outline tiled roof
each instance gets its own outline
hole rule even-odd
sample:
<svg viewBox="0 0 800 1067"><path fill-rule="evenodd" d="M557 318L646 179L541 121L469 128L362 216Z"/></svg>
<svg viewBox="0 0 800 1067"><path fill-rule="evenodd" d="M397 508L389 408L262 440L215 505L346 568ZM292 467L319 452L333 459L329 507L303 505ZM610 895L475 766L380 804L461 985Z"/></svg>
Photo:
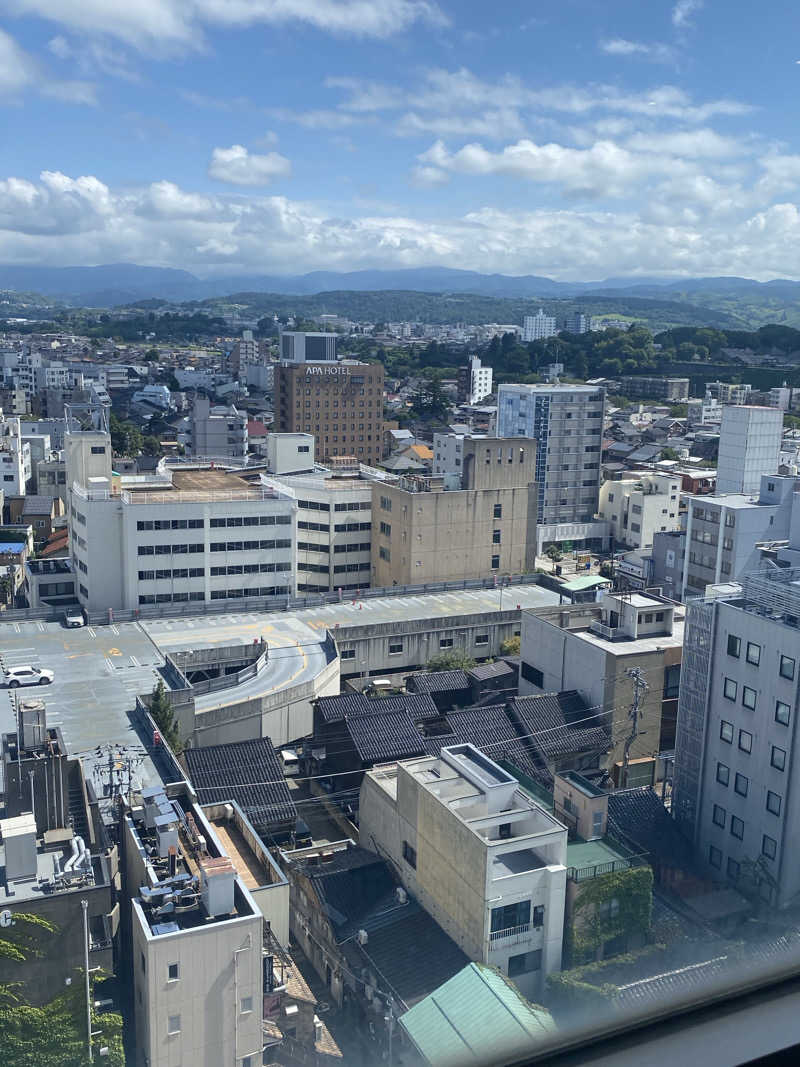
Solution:
<svg viewBox="0 0 800 1067"><path fill-rule="evenodd" d="M505 660L498 660L490 663L479 664L472 668L467 673L468 677L480 681L498 677L507 676L512 677L515 673L514 668L509 665Z"/></svg>
<svg viewBox="0 0 800 1067"><path fill-rule="evenodd" d="M53 508L53 496L40 494L38 495L26 495L22 515L30 514L34 514L38 515L45 514L49 515Z"/></svg>
<svg viewBox="0 0 800 1067"><path fill-rule="evenodd" d="M364 762L373 763L413 757L425 754L424 742L408 710L374 715L357 715L347 718L346 726L358 754Z"/></svg>
<svg viewBox="0 0 800 1067"><path fill-rule="evenodd" d="M545 759L577 753L608 751L611 745L610 737L600 715L590 713L587 705L576 691L566 691L559 693L514 698L510 702L511 713L518 724L521 736L526 736L534 748L540 751Z"/></svg>
<svg viewBox="0 0 800 1067"><path fill-rule="evenodd" d="M648 853L650 857L663 859L669 866L692 868L692 848L667 810L657 793L650 787L642 787L608 794L608 813L609 831L617 836L628 840Z"/></svg>
<svg viewBox="0 0 800 1067"><path fill-rule="evenodd" d="M276 753L269 737L220 745L186 749L184 754L190 779L196 790L201 804L237 802L249 819L259 828L294 820L297 814Z"/></svg>
<svg viewBox="0 0 800 1067"><path fill-rule="evenodd" d="M470 682L466 672L460 669L453 670L414 674L408 678L408 685L413 687L413 691L420 693L440 692L466 690L470 689Z"/></svg>
<svg viewBox="0 0 800 1067"><path fill-rule="evenodd" d="M394 896L395 880L386 862L374 853L359 847L332 852L324 863L314 863L302 859L294 861L297 868L311 880L324 911L333 927L337 940L343 940L362 926L367 918L384 902L388 905Z"/></svg>
<svg viewBox="0 0 800 1067"><path fill-rule="evenodd" d="M325 723L333 723L342 721L347 717L361 715L379 715L387 712L408 711L415 720L435 718L439 713L430 696L415 694L398 694L376 698L370 698L361 693L343 693L337 696L325 697L317 699L317 707Z"/></svg>
<svg viewBox="0 0 800 1067"><path fill-rule="evenodd" d="M321 697L316 700L316 707L325 722L330 723L343 721L348 714L358 714L362 712L365 699L362 693L353 693L345 693L334 696Z"/></svg>
<svg viewBox="0 0 800 1067"><path fill-rule="evenodd" d="M447 713L446 720L454 733L450 736L429 738L438 752L443 746L460 743L471 743L484 750L489 757L496 760L507 759L527 775L539 778L539 771L531 756L527 742L521 741L505 704L497 704L487 706L462 709Z"/></svg>

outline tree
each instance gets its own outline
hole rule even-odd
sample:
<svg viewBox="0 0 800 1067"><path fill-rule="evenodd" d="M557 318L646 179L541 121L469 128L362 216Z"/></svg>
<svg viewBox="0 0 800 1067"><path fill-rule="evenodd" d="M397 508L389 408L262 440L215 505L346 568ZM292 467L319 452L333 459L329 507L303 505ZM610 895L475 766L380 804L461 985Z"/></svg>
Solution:
<svg viewBox="0 0 800 1067"><path fill-rule="evenodd" d="M142 454L149 456L156 456L160 455L162 450L158 436L148 435L143 438L142 449Z"/></svg>
<svg viewBox="0 0 800 1067"><path fill-rule="evenodd" d="M553 571L555 571L556 565L563 557L561 550L558 545L550 544L544 554L552 561L553 567Z"/></svg>
<svg viewBox="0 0 800 1067"><path fill-rule="evenodd" d="M168 746L176 753L180 752L183 746L180 739L179 728L163 681L160 678L151 695L149 711L152 718Z"/></svg>
<svg viewBox="0 0 800 1067"><path fill-rule="evenodd" d="M688 404L675 404L670 407L669 414L672 418L685 418L688 413Z"/></svg>
<svg viewBox="0 0 800 1067"><path fill-rule="evenodd" d="M155 348L150 348L145 354L144 358L146 362L159 362L159 351Z"/></svg>
<svg viewBox="0 0 800 1067"><path fill-rule="evenodd" d="M521 639L519 635L515 635L506 639L501 644L501 652L506 655L519 655L521 650Z"/></svg>
<svg viewBox="0 0 800 1067"><path fill-rule="evenodd" d="M674 461L679 459L679 454L673 447L667 447L661 450L660 457L661 460L670 460Z"/></svg>
<svg viewBox="0 0 800 1067"><path fill-rule="evenodd" d="M454 648L436 654L429 659L426 665L426 669L431 672L455 670L457 669L468 670L475 666L475 661L464 649Z"/></svg>

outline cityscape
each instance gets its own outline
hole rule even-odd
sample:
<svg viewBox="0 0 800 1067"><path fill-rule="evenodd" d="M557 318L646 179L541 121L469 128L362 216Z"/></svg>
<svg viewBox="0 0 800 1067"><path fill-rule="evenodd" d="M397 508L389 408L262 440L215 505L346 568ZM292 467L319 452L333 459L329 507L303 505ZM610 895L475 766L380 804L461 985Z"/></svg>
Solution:
<svg viewBox="0 0 800 1067"><path fill-rule="evenodd" d="M742 5L676 0L640 8L574 2L552 11L416 0L257 0L70 5L24 0L6 5L0 23L0 109L9 117L0 177L0 1067L457 1067L522 1064L760 1064L800 1046L792 996L800 961L800 360L800 146L785 113L800 59Z"/></svg>

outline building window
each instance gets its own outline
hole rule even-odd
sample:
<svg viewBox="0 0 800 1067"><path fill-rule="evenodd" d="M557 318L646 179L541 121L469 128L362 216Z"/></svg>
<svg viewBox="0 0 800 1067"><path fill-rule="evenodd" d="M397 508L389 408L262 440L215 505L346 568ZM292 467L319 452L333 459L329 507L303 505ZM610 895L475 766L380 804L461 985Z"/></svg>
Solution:
<svg viewBox="0 0 800 1067"><path fill-rule="evenodd" d="M392 510L392 499L385 496L380 496L380 505L382 510L389 512Z"/></svg>
<svg viewBox="0 0 800 1067"><path fill-rule="evenodd" d="M379 557L383 560L389 562L391 561L391 554L389 549L383 546L379 546Z"/></svg>
<svg viewBox="0 0 800 1067"><path fill-rule="evenodd" d="M744 830L744 824L742 820L734 815L732 815L731 820L730 831L731 835L740 840L743 840Z"/></svg>
<svg viewBox="0 0 800 1067"><path fill-rule="evenodd" d="M522 677L526 680L530 682L538 688L543 688L543 672L522 660L520 669Z"/></svg>
<svg viewBox="0 0 800 1067"><path fill-rule="evenodd" d="M729 856L727 863L727 875L732 880L738 880L740 873L740 866L739 862Z"/></svg>
<svg viewBox="0 0 800 1067"><path fill-rule="evenodd" d="M723 690L725 698L732 701L736 701L738 690L738 686L736 681L727 677L724 680L724 688Z"/></svg>
<svg viewBox="0 0 800 1067"><path fill-rule="evenodd" d="M452 638L444 637L439 639L439 647L443 649L446 648L452 648L454 645L454 639Z"/></svg>
<svg viewBox="0 0 800 1067"><path fill-rule="evenodd" d="M728 766L718 762L717 764L716 777L717 782L727 787L729 783L730 770Z"/></svg>
<svg viewBox="0 0 800 1067"><path fill-rule="evenodd" d="M476 634L474 641L475 645L488 645L489 641L489 636L487 632L483 634Z"/></svg>
<svg viewBox="0 0 800 1067"><path fill-rule="evenodd" d="M403 859L415 870L417 866L417 854L416 849L411 846L408 841L404 840L402 844L402 851Z"/></svg>
<svg viewBox="0 0 800 1067"><path fill-rule="evenodd" d="M179 1014L168 1016L168 1034L178 1034L181 1030L181 1018Z"/></svg>
<svg viewBox="0 0 800 1067"><path fill-rule="evenodd" d="M728 743L732 743L734 734L734 728L732 723L722 720L720 726L720 739Z"/></svg>
<svg viewBox="0 0 800 1067"><path fill-rule="evenodd" d="M721 869L722 857L721 850L713 845L711 845L709 849L709 861L710 865L717 869Z"/></svg>
<svg viewBox="0 0 800 1067"><path fill-rule="evenodd" d="M736 658L740 658L741 646L741 639L737 636L729 634L727 640L727 654Z"/></svg>
<svg viewBox="0 0 800 1067"><path fill-rule="evenodd" d="M534 928L541 928L544 924L545 907L541 905L539 906L535 906L533 910L533 915L532 924Z"/></svg>
<svg viewBox="0 0 800 1067"><path fill-rule="evenodd" d="M740 729L738 745L739 749L749 754L752 750L752 743L753 737L750 732Z"/></svg>
<svg viewBox="0 0 800 1067"><path fill-rule="evenodd" d="M779 672L781 677L786 679L793 680L795 676L795 659L781 654Z"/></svg>
<svg viewBox="0 0 800 1067"><path fill-rule="evenodd" d="M757 695L755 690L747 686L743 686L742 695L742 705L749 710L755 710L756 706L756 701Z"/></svg>
<svg viewBox="0 0 800 1067"><path fill-rule="evenodd" d="M776 701L775 714L775 721L784 726L788 726L790 722L790 716L791 712L790 705L781 701Z"/></svg>
<svg viewBox="0 0 800 1067"><path fill-rule="evenodd" d="M380 521L380 533L385 536L390 537L391 535L391 526L388 522Z"/></svg>
<svg viewBox="0 0 800 1067"><path fill-rule="evenodd" d="M342 660L355 658L355 649L342 649L340 652L340 657Z"/></svg>
<svg viewBox="0 0 800 1067"><path fill-rule="evenodd" d="M772 791L767 791L766 808L773 815L779 816L781 812L782 802L782 797L778 794Z"/></svg>
<svg viewBox="0 0 800 1067"><path fill-rule="evenodd" d="M491 558L491 569L495 570L499 569L500 565L500 555L493 555Z"/></svg>
<svg viewBox="0 0 800 1067"><path fill-rule="evenodd" d="M511 956L508 961L508 973L509 977L513 977L523 974L540 970L541 969L542 949L532 951Z"/></svg>
<svg viewBox="0 0 800 1067"><path fill-rule="evenodd" d="M491 909L491 934L497 934L512 930L530 924L531 914L531 903L529 899L515 903Z"/></svg>
<svg viewBox="0 0 800 1067"><path fill-rule="evenodd" d="M726 810L719 805L713 804L712 821L715 825L721 828L724 828L726 823Z"/></svg>
<svg viewBox="0 0 800 1067"><path fill-rule="evenodd" d="M253 1008L253 1000L252 996L248 996L240 998L240 1012L241 1014L252 1012Z"/></svg>
<svg viewBox="0 0 800 1067"><path fill-rule="evenodd" d="M750 664L755 665L759 665L760 661L760 656L761 646L753 642L748 642L746 652L746 661Z"/></svg>
<svg viewBox="0 0 800 1067"><path fill-rule="evenodd" d="M179 963L172 963L168 965L168 981L175 981L179 979Z"/></svg>
<svg viewBox="0 0 800 1067"><path fill-rule="evenodd" d="M777 844L776 840L767 835L763 835L762 840L762 854L769 859L775 859L777 851Z"/></svg>
<svg viewBox="0 0 800 1067"><path fill-rule="evenodd" d="M390 642L388 646L388 655L395 655L403 653L404 649L404 646L402 641L398 642Z"/></svg>
<svg viewBox="0 0 800 1067"><path fill-rule="evenodd" d="M776 746L772 746L771 753L771 766L780 771L784 771L786 764L786 751Z"/></svg>
<svg viewBox="0 0 800 1067"><path fill-rule="evenodd" d="M737 772L735 776L734 787L734 791L738 794L744 797L748 796L749 784L749 778L741 773Z"/></svg>
<svg viewBox="0 0 800 1067"><path fill-rule="evenodd" d="M502 518L502 504L493 504L493 518L497 519Z"/></svg>

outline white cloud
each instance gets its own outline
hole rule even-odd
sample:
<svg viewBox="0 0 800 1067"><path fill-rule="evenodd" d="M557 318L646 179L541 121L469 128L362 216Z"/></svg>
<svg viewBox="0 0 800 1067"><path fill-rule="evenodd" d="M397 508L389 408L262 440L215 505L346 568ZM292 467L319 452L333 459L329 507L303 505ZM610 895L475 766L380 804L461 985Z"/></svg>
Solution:
<svg viewBox="0 0 800 1067"><path fill-rule="evenodd" d="M396 125L396 132L402 136L414 136L425 133L432 134L443 137L464 136L482 137L494 140L502 140L509 137L518 136L524 132L524 125L517 111L510 109L505 110L487 111L470 115L421 115L415 112L409 112L401 116Z"/></svg>
<svg viewBox="0 0 800 1067"><path fill-rule="evenodd" d="M121 50L114 48L104 41L88 39L82 39L77 43L72 42L62 35L57 35L48 42L48 50L60 60L72 63L83 74L93 76L100 73L136 83L141 80L138 72L131 67L128 56Z"/></svg>
<svg viewBox="0 0 800 1067"><path fill-rule="evenodd" d="M58 172L44 172L36 182L11 177L0 181L0 262L56 265L125 261L184 267L198 273L248 271L278 273L323 269L441 265L515 274L534 273L575 280L630 273L739 274L762 278L799 275L796 247L800 242L800 212L795 204L768 201L755 189L738 192L688 175L707 206L665 201L665 210L508 210L487 206L463 215L434 220L372 210L351 218L332 217L318 207L279 196L201 195L164 181L140 188L111 189L92 175L74 179ZM726 197L731 204L718 215L712 204ZM665 178L675 192L679 177Z"/></svg>
<svg viewBox="0 0 800 1067"><path fill-rule="evenodd" d="M90 82L74 80L61 80L51 77L39 62L22 48L8 33L0 29L0 101L21 97L25 92L37 92L42 95L67 102L92 105L96 103L95 88Z"/></svg>
<svg viewBox="0 0 800 1067"><path fill-rule="evenodd" d="M315 109L302 111L285 108L274 108L269 110L269 115L281 121L296 124L308 129L339 130L374 120L371 115L355 116L345 112L329 109Z"/></svg>
<svg viewBox="0 0 800 1067"><path fill-rule="evenodd" d="M669 62L674 59L674 51L670 46L660 42L652 43L639 42L621 38L613 38L601 41L599 47L604 53L615 56L636 56L645 58L658 62Z"/></svg>
<svg viewBox="0 0 800 1067"><path fill-rule="evenodd" d="M690 24L694 15L703 5L703 0L677 0L672 10L672 22L675 27L679 28L683 28Z"/></svg>
<svg viewBox="0 0 800 1067"><path fill-rule="evenodd" d="M385 38L404 31L419 21L438 27L447 23L446 17L433 0L131 0L126 4L113 4L103 0L6 0L6 13L38 16L73 31L116 39L138 49L159 53L205 47L205 27L245 27L261 24L279 25L300 23L324 32L366 38Z"/></svg>
<svg viewBox="0 0 800 1067"><path fill-rule="evenodd" d="M708 128L681 130L665 132L639 132L630 137L625 143L627 148L640 152L655 152L690 158L719 158L740 156L745 154L748 150L747 146L737 139L723 136Z"/></svg>
<svg viewBox="0 0 800 1067"><path fill-rule="evenodd" d="M242 186L262 186L268 184L275 178L290 176L291 166L289 159L274 151L263 155L250 153L244 146L236 144L228 148L214 147L208 169L209 177L219 181Z"/></svg>

